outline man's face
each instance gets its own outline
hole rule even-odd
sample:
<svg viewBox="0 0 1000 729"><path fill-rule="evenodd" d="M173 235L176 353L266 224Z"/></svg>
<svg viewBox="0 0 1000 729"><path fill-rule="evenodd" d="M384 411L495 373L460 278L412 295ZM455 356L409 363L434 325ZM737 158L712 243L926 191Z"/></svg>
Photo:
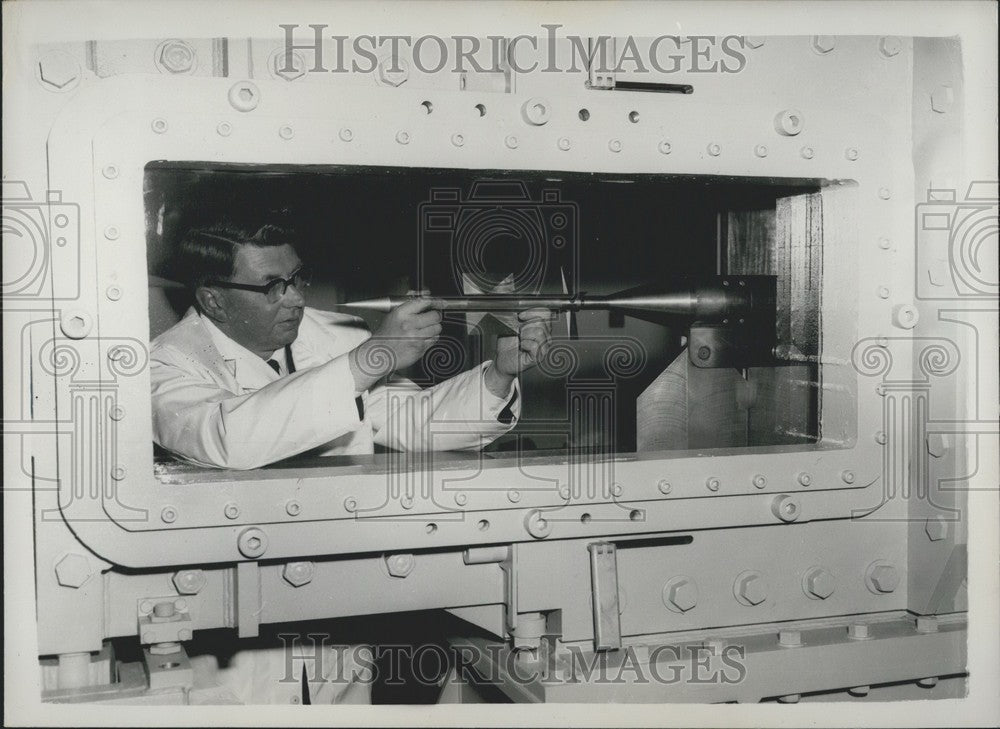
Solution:
<svg viewBox="0 0 1000 729"><path fill-rule="evenodd" d="M282 297L272 304L263 293L234 289L217 289L228 316L226 324L227 334L250 351L267 353L281 348L295 340L302 319L305 300L302 292L290 284ZM291 245L261 247L247 244L240 247L237 253L231 282L260 285L279 278L286 279L303 264Z"/></svg>

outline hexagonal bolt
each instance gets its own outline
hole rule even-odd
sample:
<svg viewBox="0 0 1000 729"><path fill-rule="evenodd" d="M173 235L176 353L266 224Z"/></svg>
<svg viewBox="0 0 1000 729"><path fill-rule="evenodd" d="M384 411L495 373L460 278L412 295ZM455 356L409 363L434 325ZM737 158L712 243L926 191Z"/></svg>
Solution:
<svg viewBox="0 0 1000 729"><path fill-rule="evenodd" d="M744 572L735 579L733 591L738 601L747 606L755 606L765 601L767 597L767 586L760 574L756 572Z"/></svg>
<svg viewBox="0 0 1000 729"><path fill-rule="evenodd" d="M282 576L284 580L294 587L300 587L311 582L314 576L315 571L314 564L309 561L302 561L300 562L290 562L285 565L282 572Z"/></svg>
<svg viewBox="0 0 1000 729"><path fill-rule="evenodd" d="M951 110L954 104L954 92L952 87L947 85L940 85L931 93L931 107L934 112L941 113L946 113Z"/></svg>
<svg viewBox="0 0 1000 729"><path fill-rule="evenodd" d="M293 81L305 75L305 61L302 55L297 52L288 53L285 49L279 49L272 54L270 61L270 69L272 74L276 77L281 78L287 81Z"/></svg>
<svg viewBox="0 0 1000 729"><path fill-rule="evenodd" d="M207 581L204 571L197 569L190 570L182 570L175 573L172 579L173 583L180 594L190 595L199 593L204 587Z"/></svg>
<svg viewBox="0 0 1000 729"><path fill-rule="evenodd" d="M809 598L824 600L830 597L833 593L836 587L836 581L833 575L827 569L820 567L813 567L806 572L803 577L802 584L803 590Z"/></svg>
<svg viewBox="0 0 1000 729"><path fill-rule="evenodd" d="M81 71L79 62L71 55L62 51L52 51L40 57L38 64L40 82L45 86L55 90L66 90L79 80Z"/></svg>
<svg viewBox="0 0 1000 729"><path fill-rule="evenodd" d="M403 553L399 554L385 555L385 562L389 575L393 577L404 578L411 573L415 566L415 558L413 554L409 553Z"/></svg>
<svg viewBox="0 0 1000 729"><path fill-rule="evenodd" d="M86 556L78 553L73 552L65 555L54 565L57 581L62 586L73 588L79 588L88 581L93 574L93 570Z"/></svg>
<svg viewBox="0 0 1000 729"><path fill-rule="evenodd" d="M378 78L384 84L394 87L398 87L408 80L409 72L409 65L405 60L388 56L381 59L378 66Z"/></svg>
<svg viewBox="0 0 1000 729"><path fill-rule="evenodd" d="M698 597L698 591L697 586L691 578L683 576L670 579L665 585L662 592L662 598L665 605L674 612L684 613L692 609L697 605Z"/></svg>
<svg viewBox="0 0 1000 729"><path fill-rule="evenodd" d="M887 58L893 57L899 54L902 49L902 42L900 38L895 36L885 36L880 38L878 46L880 54Z"/></svg>
<svg viewBox="0 0 1000 729"><path fill-rule="evenodd" d="M820 54L827 54L834 50L836 44L834 36L820 35L812 37L812 46L814 51Z"/></svg>
<svg viewBox="0 0 1000 729"><path fill-rule="evenodd" d="M158 66L167 71L174 74L187 73L193 70L195 66L196 54L192 47L183 40L171 39L162 43L158 50L157 62Z"/></svg>
<svg viewBox="0 0 1000 729"><path fill-rule="evenodd" d="M898 572L892 564L882 561L871 563L866 574L866 584L869 590L875 594L885 594L893 592L898 587L900 579Z"/></svg>
<svg viewBox="0 0 1000 729"><path fill-rule="evenodd" d="M949 526L943 517L939 516L935 516L927 519L925 525L925 531L928 537L932 541L939 541L944 539L948 536Z"/></svg>

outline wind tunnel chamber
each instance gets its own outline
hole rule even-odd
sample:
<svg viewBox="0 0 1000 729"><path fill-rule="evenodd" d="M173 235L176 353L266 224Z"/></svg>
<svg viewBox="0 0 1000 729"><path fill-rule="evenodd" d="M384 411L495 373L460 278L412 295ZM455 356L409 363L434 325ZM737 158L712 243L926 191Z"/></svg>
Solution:
<svg viewBox="0 0 1000 729"><path fill-rule="evenodd" d="M615 309L560 314L553 324L554 346L547 361L522 376L522 415L518 426L487 449L496 456L584 452L631 453L813 444L820 440L823 240L823 180L444 169L260 166L155 161L146 167L145 184L151 338L170 327L191 303L190 292L176 284L175 252L186 229L228 219L254 226L270 223L295 229L301 257L313 269L308 304L325 310L349 302L428 289L435 296L494 294L601 297L642 285L665 291L687 277L718 285L742 285L746 277L773 277L773 310L762 319L725 321L721 330L677 317L646 317ZM511 315L446 313L442 338L406 376L425 386L491 358L497 337L510 334ZM746 342L766 345L767 360L698 361L733 330ZM354 310L375 329L383 313Z"/></svg>

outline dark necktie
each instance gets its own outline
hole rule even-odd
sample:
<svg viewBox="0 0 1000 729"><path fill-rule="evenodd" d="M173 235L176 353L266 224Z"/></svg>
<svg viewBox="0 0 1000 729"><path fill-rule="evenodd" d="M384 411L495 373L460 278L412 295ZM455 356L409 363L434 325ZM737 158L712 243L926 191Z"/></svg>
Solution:
<svg viewBox="0 0 1000 729"><path fill-rule="evenodd" d="M277 374L281 374L280 366L278 362L273 359L268 359L267 363Z"/></svg>

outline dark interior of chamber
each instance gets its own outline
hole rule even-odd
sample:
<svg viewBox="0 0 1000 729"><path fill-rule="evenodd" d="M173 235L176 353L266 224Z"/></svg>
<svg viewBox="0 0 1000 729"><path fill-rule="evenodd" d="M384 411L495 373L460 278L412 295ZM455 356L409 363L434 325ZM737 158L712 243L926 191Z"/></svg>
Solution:
<svg viewBox="0 0 1000 729"><path fill-rule="evenodd" d="M486 449L497 456L512 453L548 454L585 449L622 453L815 443L819 437L820 273L821 231L789 245L788 216L817 214L822 180L634 174L627 175L424 168L263 166L157 162L147 165L144 186L152 338L173 324L193 302L191 292L177 285L176 250L185 231L225 220L254 227L268 223L295 229L300 257L313 268L307 304L324 310L345 302L423 290L442 297L512 285L518 293L604 295L682 275L765 274L778 275L778 344L795 344L798 360L779 367L697 371L684 363L687 331L683 323L616 316L602 311L578 313L572 339L566 315L555 321L552 335L576 356L572 371L536 368L522 376L522 414L518 426ZM491 315L471 325L464 315L446 315L441 348L432 348L421 362L401 374L428 386L491 358L496 338L511 332ZM356 310L374 330L383 315Z"/></svg>

